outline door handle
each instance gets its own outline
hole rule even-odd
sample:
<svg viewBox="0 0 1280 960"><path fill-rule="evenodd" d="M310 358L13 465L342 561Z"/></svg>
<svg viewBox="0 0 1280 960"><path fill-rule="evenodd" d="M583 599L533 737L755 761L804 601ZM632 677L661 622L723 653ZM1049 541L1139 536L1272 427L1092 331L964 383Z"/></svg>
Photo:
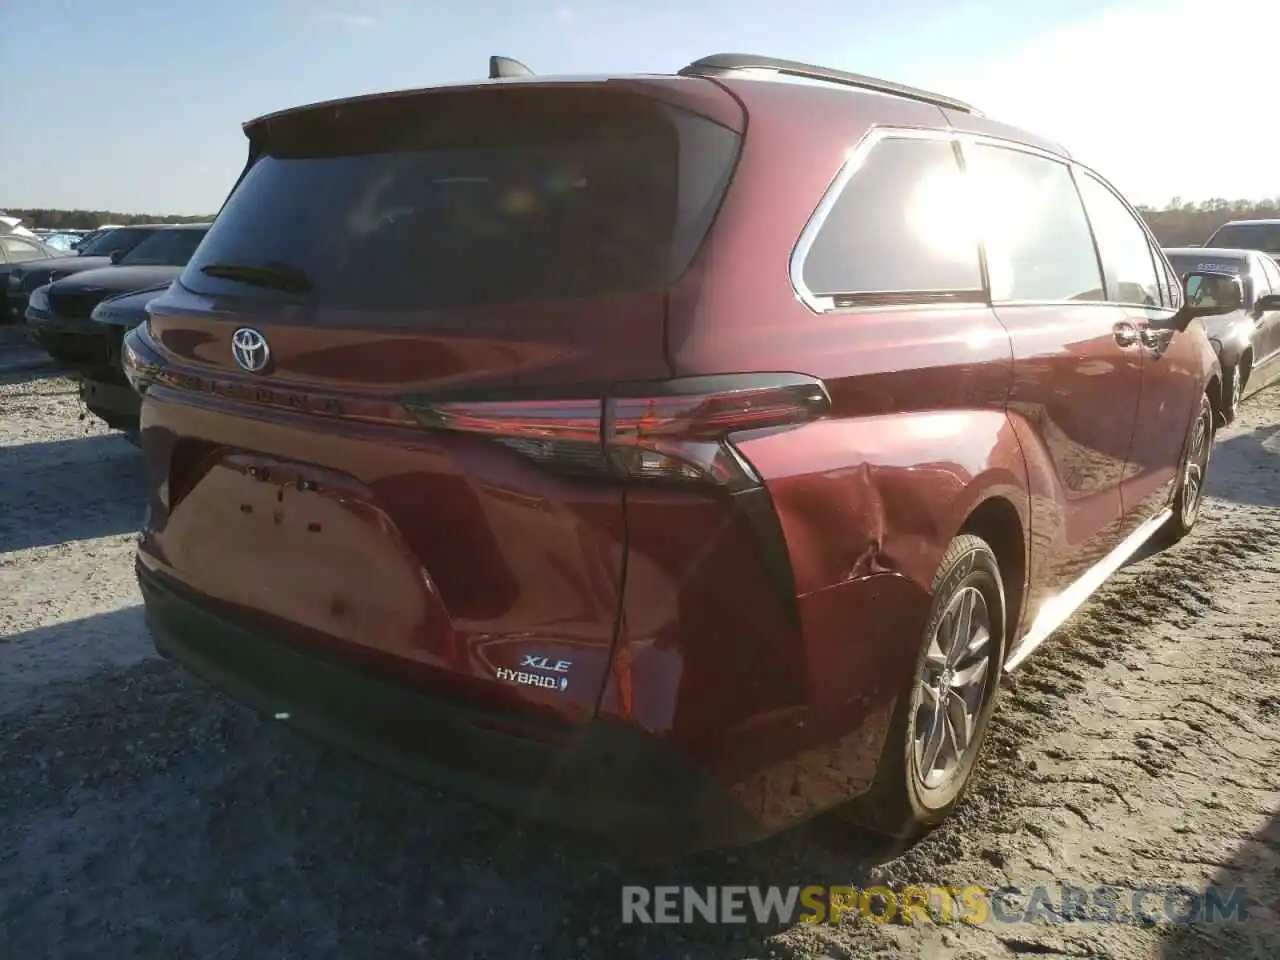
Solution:
<svg viewBox="0 0 1280 960"><path fill-rule="evenodd" d="M1172 335L1172 331L1168 331L1146 327L1140 330L1140 338L1144 346L1154 350L1162 350L1167 344Z"/></svg>
<svg viewBox="0 0 1280 960"><path fill-rule="evenodd" d="M1114 324L1113 330L1113 334L1116 341L1120 346L1125 347L1131 346L1137 343L1139 339L1139 333L1135 325L1125 322Z"/></svg>

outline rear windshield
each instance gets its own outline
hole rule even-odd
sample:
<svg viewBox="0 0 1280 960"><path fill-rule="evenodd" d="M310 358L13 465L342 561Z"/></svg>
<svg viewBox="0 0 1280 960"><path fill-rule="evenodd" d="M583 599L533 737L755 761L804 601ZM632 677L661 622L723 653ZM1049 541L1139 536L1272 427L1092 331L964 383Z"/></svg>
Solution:
<svg viewBox="0 0 1280 960"><path fill-rule="evenodd" d="M1280 253L1280 224L1228 224L1216 231L1204 246L1211 247L1260 250L1269 253Z"/></svg>
<svg viewBox="0 0 1280 960"><path fill-rule="evenodd" d="M279 298L352 308L423 309L627 292L662 286L684 271L707 231L731 175L739 144L738 134L705 118L633 92L596 89L536 88L452 92L313 111L275 121L264 154L246 172L179 282L195 293Z"/></svg>
<svg viewBox="0 0 1280 960"><path fill-rule="evenodd" d="M158 231L140 243L126 254L120 261L120 265L135 266L169 266L180 267L186 265L207 232L202 229L171 229Z"/></svg>
<svg viewBox="0 0 1280 960"><path fill-rule="evenodd" d="M1242 260L1232 257L1221 257L1210 254L1194 255L1177 254L1167 255L1171 265L1181 277L1191 273L1222 273L1247 274L1247 266Z"/></svg>

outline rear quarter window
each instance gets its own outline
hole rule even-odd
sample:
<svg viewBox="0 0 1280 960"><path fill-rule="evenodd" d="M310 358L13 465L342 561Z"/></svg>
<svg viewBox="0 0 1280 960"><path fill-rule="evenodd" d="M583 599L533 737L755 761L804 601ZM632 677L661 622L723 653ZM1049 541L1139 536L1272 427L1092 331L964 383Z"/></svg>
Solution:
<svg viewBox="0 0 1280 960"><path fill-rule="evenodd" d="M628 292L661 287L684 271L709 228L737 160L739 136L711 120L633 92L538 88L456 92L284 117L229 198L203 244L180 278L181 285L197 293L289 299L356 309L417 310ZM305 277L302 287L273 289L271 283L228 277L227 266Z"/></svg>
<svg viewBox="0 0 1280 960"><path fill-rule="evenodd" d="M908 296L982 291L983 284L976 233L966 214L965 188L954 146L949 139L889 136L873 144L835 196L802 261L800 279L810 294L836 302L871 302L881 298L896 300Z"/></svg>

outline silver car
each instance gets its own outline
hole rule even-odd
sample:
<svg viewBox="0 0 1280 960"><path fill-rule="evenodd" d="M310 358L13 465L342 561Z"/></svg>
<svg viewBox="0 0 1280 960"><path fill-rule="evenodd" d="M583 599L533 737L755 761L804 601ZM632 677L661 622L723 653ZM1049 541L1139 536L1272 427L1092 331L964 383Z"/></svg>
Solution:
<svg viewBox="0 0 1280 960"><path fill-rule="evenodd" d="M1235 278L1187 292L1197 302L1238 305L1234 312L1203 319L1223 371L1222 412L1226 423L1234 419L1240 400L1262 388L1280 376L1280 267L1270 255L1252 249L1183 247L1164 249L1172 266L1182 276L1192 273L1226 274Z"/></svg>

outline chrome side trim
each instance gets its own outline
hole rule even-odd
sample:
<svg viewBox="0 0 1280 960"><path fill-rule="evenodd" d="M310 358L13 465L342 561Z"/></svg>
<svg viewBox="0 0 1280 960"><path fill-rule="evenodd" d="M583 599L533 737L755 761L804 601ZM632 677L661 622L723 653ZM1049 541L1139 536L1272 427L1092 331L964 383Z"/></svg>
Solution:
<svg viewBox="0 0 1280 960"><path fill-rule="evenodd" d="M1110 553L1059 594L1043 603L1021 644L1003 666L1006 673L1011 673L1064 622L1172 516L1173 508L1166 508L1136 529Z"/></svg>
<svg viewBox="0 0 1280 960"><path fill-rule="evenodd" d="M1012 150L1059 163L1070 168L1073 164L1073 160L1044 148L1012 139L991 134L977 133L957 130L952 133L963 148L967 146L986 146Z"/></svg>

